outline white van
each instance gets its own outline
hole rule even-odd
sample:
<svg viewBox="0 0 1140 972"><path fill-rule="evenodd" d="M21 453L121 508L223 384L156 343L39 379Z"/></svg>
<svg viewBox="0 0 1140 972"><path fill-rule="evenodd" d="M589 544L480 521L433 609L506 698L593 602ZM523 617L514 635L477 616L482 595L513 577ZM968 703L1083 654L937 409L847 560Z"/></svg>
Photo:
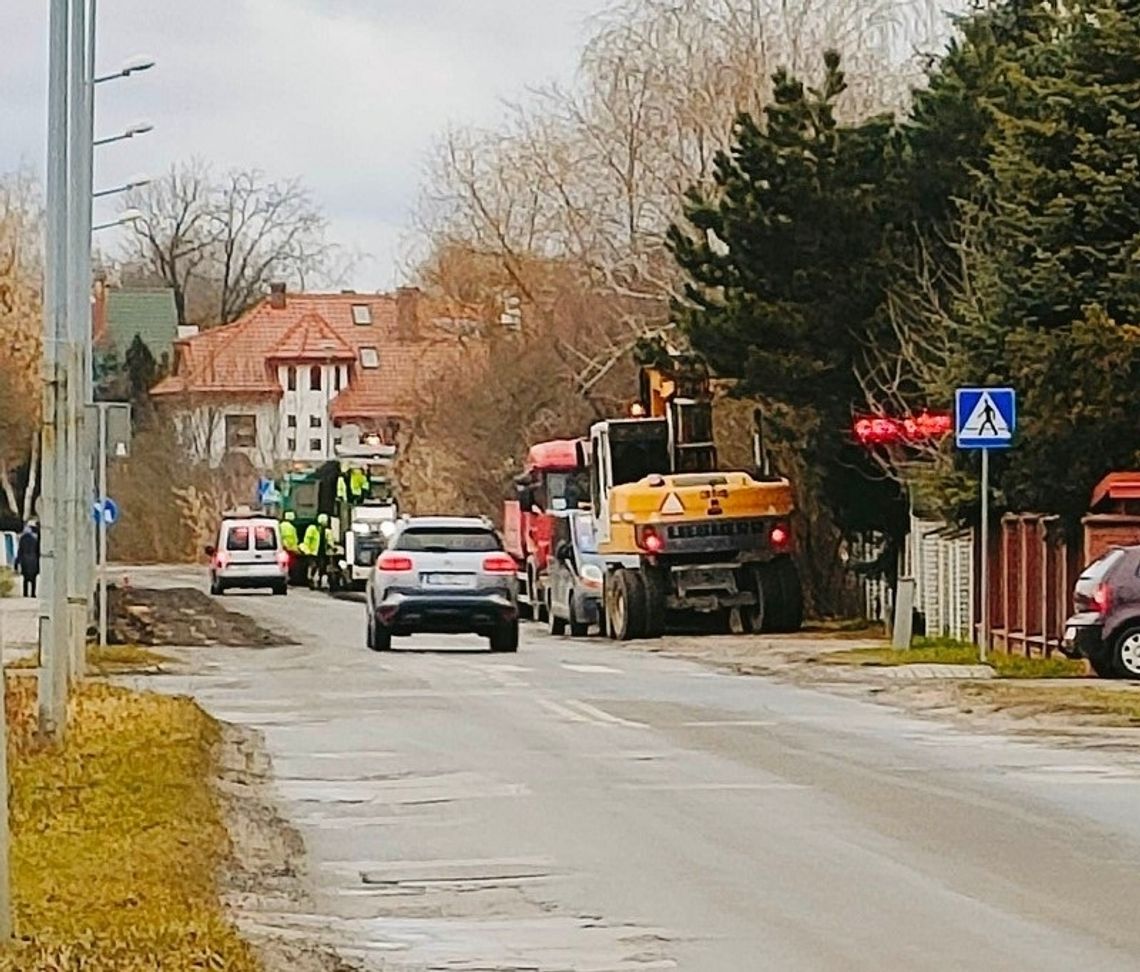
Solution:
<svg viewBox="0 0 1140 972"><path fill-rule="evenodd" d="M243 514L225 514L220 526L216 545L207 547L206 552L210 559L210 589L212 594L221 595L232 588L269 588L277 595L287 595L290 556L281 543L279 523L273 516L253 513Z"/></svg>

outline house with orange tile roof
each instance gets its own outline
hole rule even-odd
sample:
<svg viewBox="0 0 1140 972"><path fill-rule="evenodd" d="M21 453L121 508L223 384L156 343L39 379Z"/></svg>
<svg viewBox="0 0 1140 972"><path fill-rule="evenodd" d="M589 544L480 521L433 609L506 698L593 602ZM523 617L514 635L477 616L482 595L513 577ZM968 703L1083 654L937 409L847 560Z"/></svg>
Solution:
<svg viewBox="0 0 1140 972"><path fill-rule="evenodd" d="M401 425L415 415L456 369L468 368L481 353L478 322L469 314L440 304L413 288L400 288L395 294L323 293L288 293L284 285L273 284L269 295L236 321L175 342L173 372L151 391L156 404L173 417L185 446L197 457L216 464L232 452L246 455L259 470L269 472L298 464L315 465L335 457L337 445L347 438L374 436L393 444Z"/></svg>

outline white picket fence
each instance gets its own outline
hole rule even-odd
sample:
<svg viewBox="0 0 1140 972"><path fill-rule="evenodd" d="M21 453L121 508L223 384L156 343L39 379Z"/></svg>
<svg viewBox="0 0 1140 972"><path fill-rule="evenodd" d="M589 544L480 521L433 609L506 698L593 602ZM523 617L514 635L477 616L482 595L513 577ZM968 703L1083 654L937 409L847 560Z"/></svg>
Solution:
<svg viewBox="0 0 1140 972"><path fill-rule="evenodd" d="M974 617L973 534L951 530L945 523L912 517L910 531L900 554L899 577L913 577L916 581L915 606L924 618L926 636L948 637L966 641L972 640ZM889 586L884 580L866 579L862 583L865 617L891 624L893 608ZM869 539L855 543L851 551L854 561L871 562L882 552L883 545Z"/></svg>

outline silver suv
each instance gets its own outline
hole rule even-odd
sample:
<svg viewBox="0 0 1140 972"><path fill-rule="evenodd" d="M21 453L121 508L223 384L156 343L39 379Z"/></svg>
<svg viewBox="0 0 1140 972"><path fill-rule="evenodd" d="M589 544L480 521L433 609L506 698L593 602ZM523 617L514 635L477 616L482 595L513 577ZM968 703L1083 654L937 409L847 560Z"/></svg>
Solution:
<svg viewBox="0 0 1140 972"><path fill-rule="evenodd" d="M210 558L210 590L213 595L222 595L229 588L271 588L274 594L287 595L290 557L281 544L278 520L270 516L242 511L225 515L219 528L216 546L207 546L204 551Z"/></svg>
<svg viewBox="0 0 1140 972"><path fill-rule="evenodd" d="M517 652L519 634L516 565L488 520L457 517L416 517L399 520L386 548L377 559L367 584L366 646L375 651L390 650L393 636L406 636L417 633L474 633L487 637L494 652Z"/></svg>

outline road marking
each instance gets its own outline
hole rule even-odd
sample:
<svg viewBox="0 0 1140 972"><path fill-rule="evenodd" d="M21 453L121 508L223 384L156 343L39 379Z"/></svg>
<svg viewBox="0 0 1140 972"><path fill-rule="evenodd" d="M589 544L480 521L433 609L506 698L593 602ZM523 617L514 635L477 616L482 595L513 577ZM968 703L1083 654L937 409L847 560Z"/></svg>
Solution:
<svg viewBox="0 0 1140 972"><path fill-rule="evenodd" d="M614 726L622 726L630 728L647 728L646 724L626 720L579 700L567 700L561 703L546 699L537 699L538 704L550 712L570 721L589 724L606 728Z"/></svg>
<svg viewBox="0 0 1140 972"><path fill-rule="evenodd" d="M746 727L770 727L776 725L776 722L771 720L725 720L721 721L695 721L683 723L683 727L694 728Z"/></svg>
<svg viewBox="0 0 1140 972"><path fill-rule="evenodd" d="M603 665L575 664L562 662L560 666L565 669L579 673L590 674L623 674L623 672L617 669Z"/></svg>
<svg viewBox="0 0 1140 972"><path fill-rule="evenodd" d="M806 785L782 782L772 783L640 783L619 784L618 789L656 791L751 791L774 790L797 790L806 789Z"/></svg>
<svg viewBox="0 0 1140 972"><path fill-rule="evenodd" d="M567 700L567 704L591 717L595 720L599 720L606 724L617 725L634 728L647 728L646 724L623 719L594 706L579 700Z"/></svg>
<svg viewBox="0 0 1140 972"><path fill-rule="evenodd" d="M551 712L565 719L576 722L583 723L588 723L592 721L585 716L550 700L538 699L539 705Z"/></svg>

